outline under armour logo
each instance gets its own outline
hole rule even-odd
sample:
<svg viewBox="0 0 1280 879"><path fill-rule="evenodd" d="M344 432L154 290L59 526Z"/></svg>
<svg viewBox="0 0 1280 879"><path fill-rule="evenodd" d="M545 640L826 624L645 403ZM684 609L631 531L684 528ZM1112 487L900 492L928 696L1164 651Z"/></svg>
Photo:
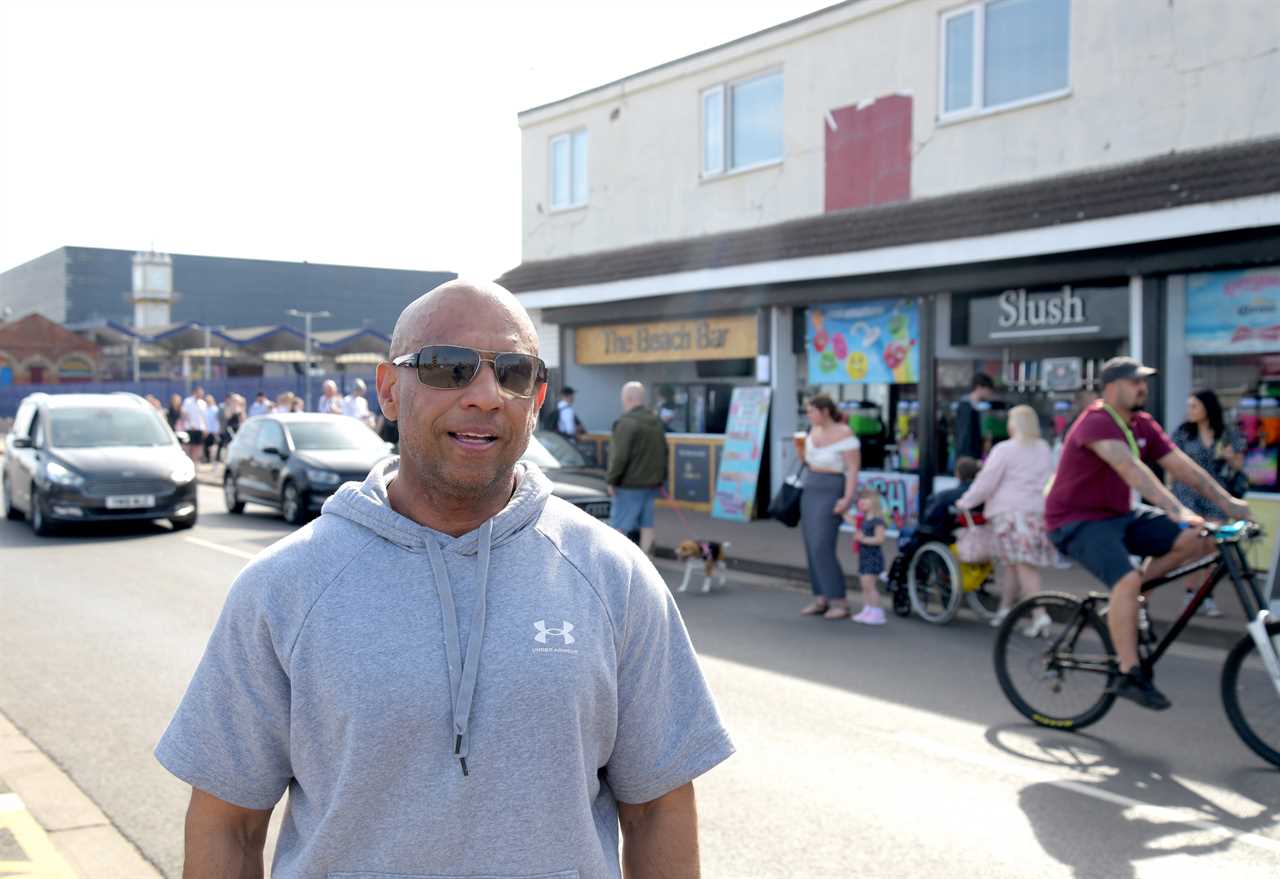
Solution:
<svg viewBox="0 0 1280 879"><path fill-rule="evenodd" d="M533 638L539 643L546 644L549 636L562 638L565 645L575 644L575 639L571 633L575 626L568 621L562 621L562 628L548 628L545 620L539 620L533 624L538 633Z"/></svg>

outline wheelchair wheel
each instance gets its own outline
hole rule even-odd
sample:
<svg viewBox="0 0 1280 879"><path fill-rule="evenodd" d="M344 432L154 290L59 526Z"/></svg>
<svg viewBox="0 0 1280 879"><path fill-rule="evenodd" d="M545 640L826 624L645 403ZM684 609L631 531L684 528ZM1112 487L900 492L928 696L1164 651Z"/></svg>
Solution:
<svg viewBox="0 0 1280 879"><path fill-rule="evenodd" d="M957 612L962 595L962 585L958 565L952 556L949 547L939 542L929 542L918 549L908 568L907 585L912 609L923 619L933 624L943 624L952 620Z"/></svg>
<svg viewBox="0 0 1280 879"><path fill-rule="evenodd" d="M999 588L993 569L991 574L978 589L965 593L965 603L982 621L987 622L994 618L999 609L1001 597Z"/></svg>

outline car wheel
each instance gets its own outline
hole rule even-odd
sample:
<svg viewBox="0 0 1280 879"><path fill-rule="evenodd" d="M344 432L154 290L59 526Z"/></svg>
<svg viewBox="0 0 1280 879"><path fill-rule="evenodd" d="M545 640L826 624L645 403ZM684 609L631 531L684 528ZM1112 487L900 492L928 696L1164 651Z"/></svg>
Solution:
<svg viewBox="0 0 1280 879"><path fill-rule="evenodd" d="M9 481L5 478L2 482L2 493L6 519L12 521L17 521L22 519L23 515L21 511L15 508L12 502Z"/></svg>
<svg viewBox="0 0 1280 879"><path fill-rule="evenodd" d="M38 494L33 488L31 496L30 523L35 534L42 537L51 535L54 530L53 526L47 518L43 509L43 504Z"/></svg>
<svg viewBox="0 0 1280 879"><path fill-rule="evenodd" d="M291 482L285 484L282 494L281 509L285 521L292 525L302 525L306 518L306 509L304 499L296 486Z"/></svg>
<svg viewBox="0 0 1280 879"><path fill-rule="evenodd" d="M243 512L245 504L239 497L234 477L231 473L227 473L224 478L223 490L227 511L233 514L239 514Z"/></svg>

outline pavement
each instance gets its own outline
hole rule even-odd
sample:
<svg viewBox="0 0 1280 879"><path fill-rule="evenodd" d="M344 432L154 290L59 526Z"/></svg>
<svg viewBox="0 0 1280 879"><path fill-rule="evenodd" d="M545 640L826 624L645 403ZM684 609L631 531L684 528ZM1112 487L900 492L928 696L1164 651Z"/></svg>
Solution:
<svg viewBox="0 0 1280 879"><path fill-rule="evenodd" d="M656 513L656 534L655 557L673 559L676 545L686 539L731 543L727 565L731 570L772 579L778 588L809 590L809 580L803 543L799 528L789 528L774 520L761 519L746 523L733 522L714 518L707 514L659 506ZM1245 617L1237 597L1229 586L1219 586L1214 595L1222 615L1219 619L1197 614L1180 637L1185 642L1217 647L1229 647L1239 639ZM1042 571L1043 589L1081 595L1104 590L1092 577L1073 567L1069 569L1047 569ZM1181 613L1184 600L1184 590L1172 585L1149 595L1149 612L1158 631L1172 623ZM199 465L198 478L202 483L220 487L222 483L223 465L217 463ZM851 549L851 538L838 541L838 555L844 571L856 571L857 563ZM855 601L859 588L856 577L850 573L847 577L850 593ZM895 552L889 547L885 557L890 563Z"/></svg>

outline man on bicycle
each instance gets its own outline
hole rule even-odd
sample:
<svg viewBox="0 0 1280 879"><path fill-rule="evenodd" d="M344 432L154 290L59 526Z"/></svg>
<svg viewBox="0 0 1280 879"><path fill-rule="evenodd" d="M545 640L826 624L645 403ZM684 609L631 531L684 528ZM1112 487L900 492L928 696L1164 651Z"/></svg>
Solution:
<svg viewBox="0 0 1280 879"><path fill-rule="evenodd" d="M1148 394L1147 377L1156 371L1129 357L1115 357L1105 363L1101 372L1102 398L1089 406L1068 432L1046 502L1045 521L1052 542L1063 552L1107 585L1112 592L1106 619L1123 674L1115 693L1153 711L1166 709L1171 704L1140 668L1137 649L1137 618L1142 584L1215 550L1212 540L1199 535L1205 520L1184 507L1149 468L1156 464L1234 517L1248 518L1248 505L1227 493L1214 478L1178 449L1152 416L1142 410ZM1160 508L1138 507L1140 497ZM1133 556L1146 559L1135 569Z"/></svg>

